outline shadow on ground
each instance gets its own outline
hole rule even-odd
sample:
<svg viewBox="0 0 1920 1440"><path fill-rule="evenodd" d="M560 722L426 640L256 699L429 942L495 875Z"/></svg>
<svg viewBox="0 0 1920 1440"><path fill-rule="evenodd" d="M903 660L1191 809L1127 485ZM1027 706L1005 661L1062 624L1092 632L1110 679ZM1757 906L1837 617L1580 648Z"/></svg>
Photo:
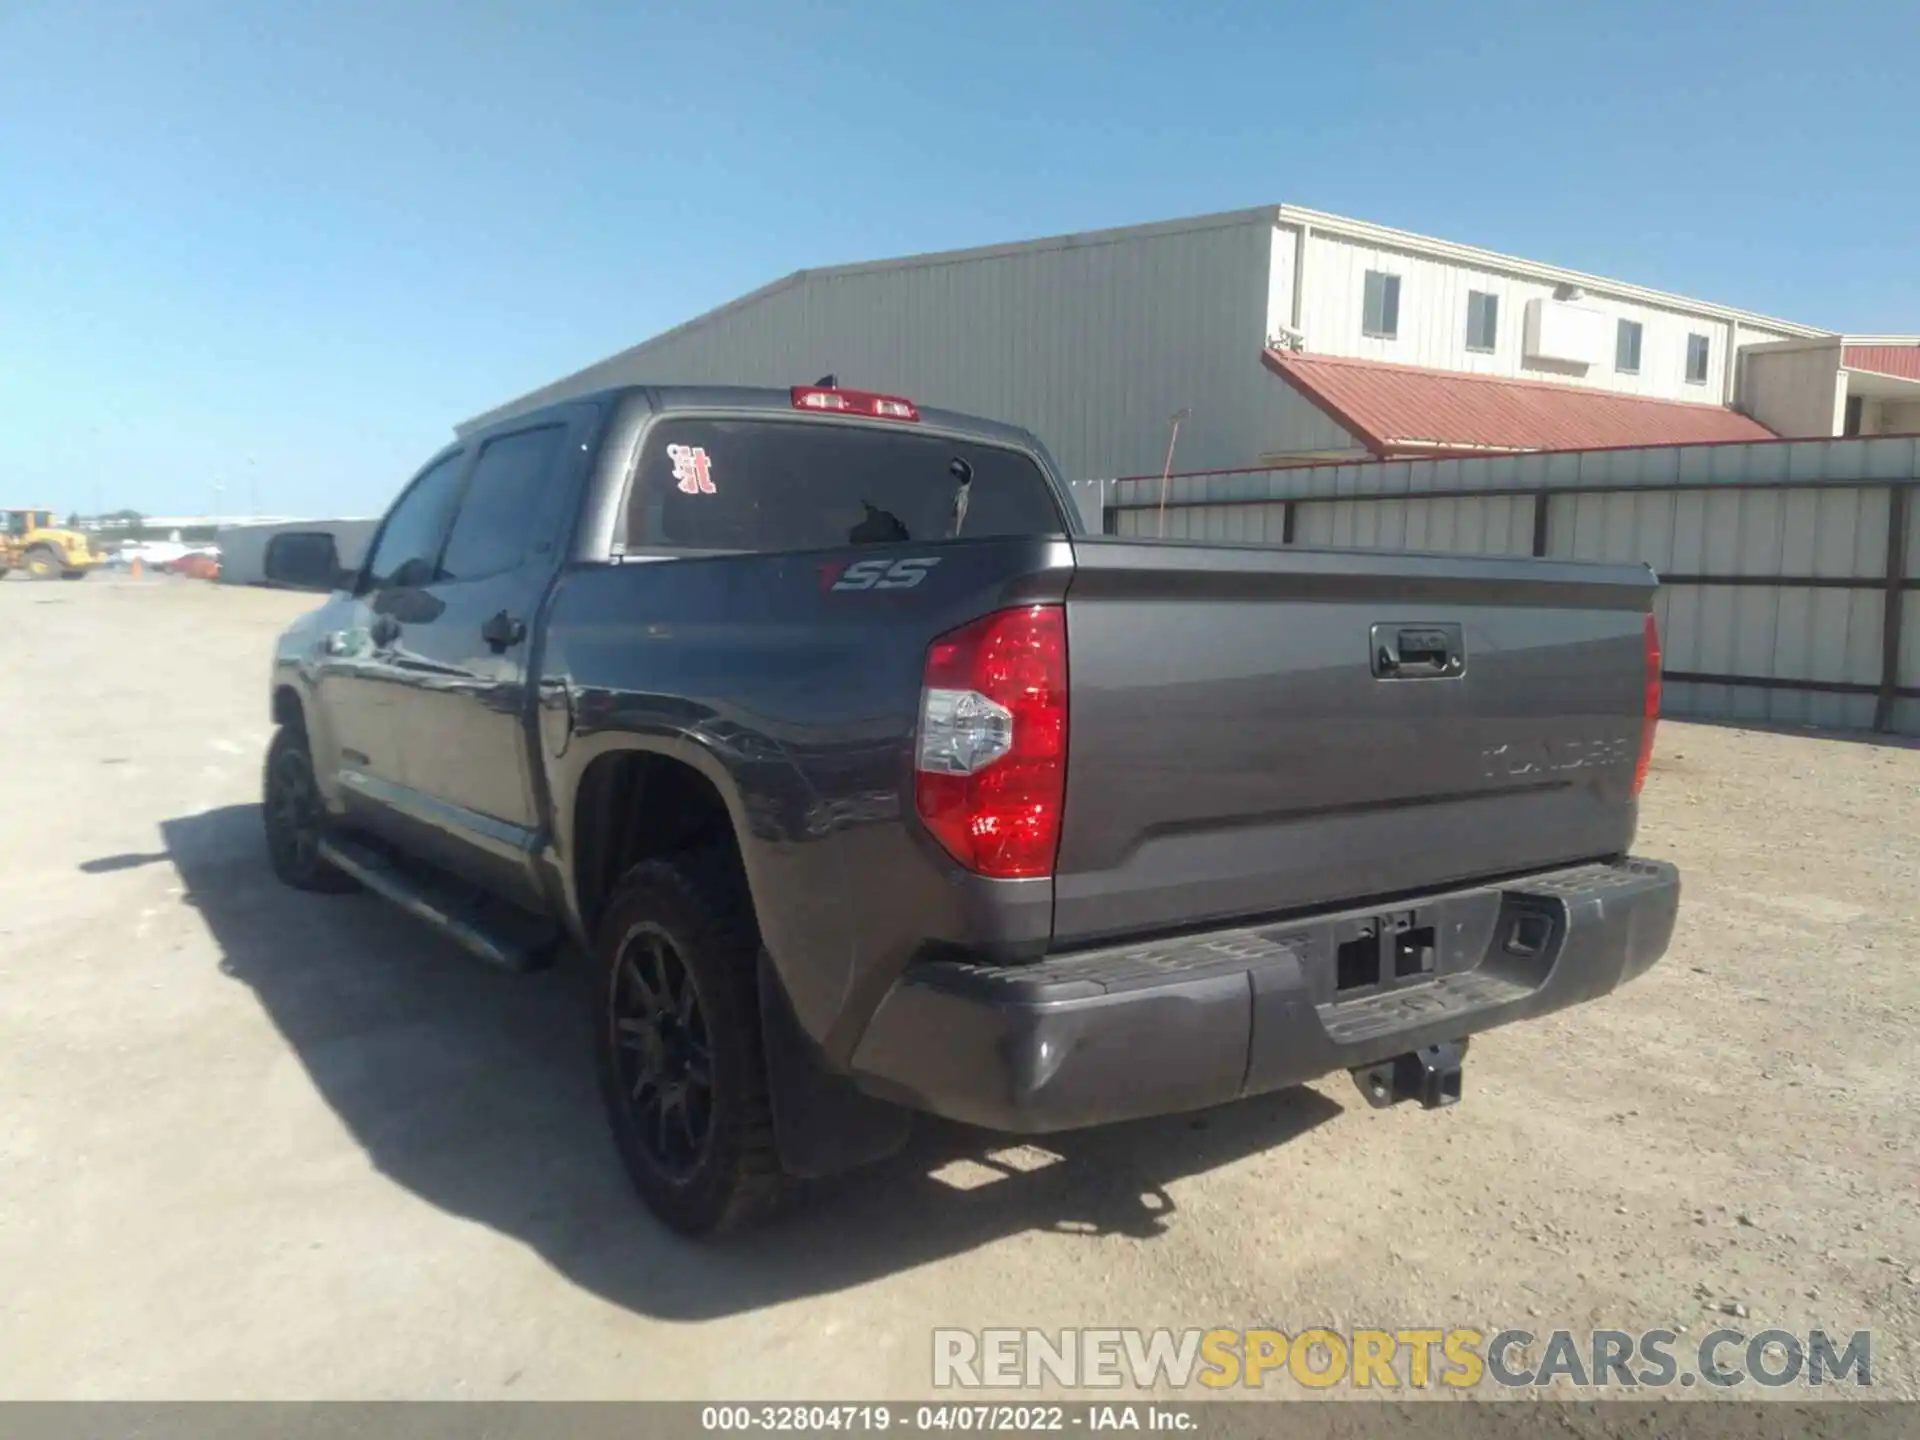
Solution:
<svg viewBox="0 0 1920 1440"><path fill-rule="evenodd" d="M281 888L266 867L257 806L234 806L163 823L167 851L220 949L222 971L248 987L379 1172L440 1208L522 1240L573 1281L626 1308L671 1319L711 1318L856 1285L1032 1230L1150 1238L1180 1222L1166 1185L1284 1143L1340 1112L1339 1105L1311 1090L1288 1091L1205 1113L1047 1137L1042 1145L1059 1159L1034 1169L990 1159L1019 1142L960 1126L927 1120L904 1153L876 1166L802 1189L788 1212L763 1229L706 1246L686 1242L655 1224L629 1189L606 1134L592 1073L579 966L522 977L489 970L413 919L368 896L318 897ZM129 861L106 856L86 869L110 871Z"/></svg>

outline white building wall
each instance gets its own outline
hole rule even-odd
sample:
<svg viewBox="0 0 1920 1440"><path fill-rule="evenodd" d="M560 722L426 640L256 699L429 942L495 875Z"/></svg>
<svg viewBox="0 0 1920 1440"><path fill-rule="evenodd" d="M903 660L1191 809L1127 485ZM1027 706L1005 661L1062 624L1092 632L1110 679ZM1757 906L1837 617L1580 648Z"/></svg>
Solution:
<svg viewBox="0 0 1920 1440"><path fill-rule="evenodd" d="M1276 226L1273 234L1268 284L1266 337L1278 337L1284 328L1292 327L1296 321L1292 311L1296 257L1300 236L1293 227Z"/></svg>
<svg viewBox="0 0 1920 1440"><path fill-rule="evenodd" d="M1570 383L1622 393L1720 405L1731 396L1727 363L1730 343L1787 338L1790 332L1766 330L1708 313L1693 313L1611 295L1589 286L1578 303L1606 315L1604 344L1596 362L1582 371L1529 362L1523 351L1523 327L1528 301L1555 298L1556 282L1387 245L1356 240L1315 227L1307 242L1301 318L1308 351L1469 373ZM1398 335L1390 340L1363 334L1365 275L1371 269L1401 277ZM1498 296L1497 339L1492 353L1467 349L1466 325L1471 290ZM1270 280L1270 316L1281 294L1290 306L1299 235L1295 226L1277 227L1274 275ZM1615 338L1621 318L1642 324L1641 365L1637 374L1615 370ZM1706 383L1687 383L1685 366L1689 334L1705 334L1710 345Z"/></svg>
<svg viewBox="0 0 1920 1440"><path fill-rule="evenodd" d="M1785 438L1830 438L1842 433L1845 415L1846 385L1841 366L1842 340L1835 338L1815 342L1797 341L1751 347L1744 351L1735 402L1738 409Z"/></svg>
<svg viewBox="0 0 1920 1440"><path fill-rule="evenodd" d="M1264 413L1284 385L1262 367L1262 295L1270 277L1271 208L1176 223L872 265L804 272L483 416L462 429L571 395L629 382L791 386L832 372L842 386L903 394L924 405L954 409L1024 426L1039 434L1069 478L1158 473L1165 464L1171 414L1187 406L1174 463L1182 470L1250 464L1268 444Z"/></svg>
<svg viewBox="0 0 1920 1440"><path fill-rule="evenodd" d="M1878 435L1909 435L1920 434L1920 402L1901 402L1883 400L1867 402L1863 409L1863 433Z"/></svg>
<svg viewBox="0 0 1920 1440"><path fill-rule="evenodd" d="M1241 464L1299 463L1305 459L1371 458L1372 452L1319 408L1278 376L1268 375L1265 392L1257 399L1255 419L1261 439L1254 450Z"/></svg>

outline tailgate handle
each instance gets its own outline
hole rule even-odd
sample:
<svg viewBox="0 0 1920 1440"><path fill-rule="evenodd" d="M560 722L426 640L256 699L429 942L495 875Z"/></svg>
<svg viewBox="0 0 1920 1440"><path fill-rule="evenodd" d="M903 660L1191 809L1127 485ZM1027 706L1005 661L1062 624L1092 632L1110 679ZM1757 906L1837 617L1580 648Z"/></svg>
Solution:
<svg viewBox="0 0 1920 1440"><path fill-rule="evenodd" d="M1458 625L1403 625L1382 624L1372 627L1372 670L1375 677L1388 679L1452 678L1464 673L1465 655L1463 636Z"/></svg>

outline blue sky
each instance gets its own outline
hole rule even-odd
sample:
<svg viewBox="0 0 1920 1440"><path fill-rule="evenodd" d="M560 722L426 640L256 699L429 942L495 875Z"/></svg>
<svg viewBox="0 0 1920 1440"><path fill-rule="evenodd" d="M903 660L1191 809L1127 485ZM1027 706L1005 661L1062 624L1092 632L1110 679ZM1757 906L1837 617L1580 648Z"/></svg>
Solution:
<svg viewBox="0 0 1920 1440"><path fill-rule="evenodd" d="M486 3L0 0L0 494L5 503L201 511L221 484L224 508L300 513L374 513L459 420L797 268L1289 200L1842 330L1920 331L1920 117L1908 90L1920 53L1920 8L1901 4L1386 5L1045 3L945 5Z"/></svg>

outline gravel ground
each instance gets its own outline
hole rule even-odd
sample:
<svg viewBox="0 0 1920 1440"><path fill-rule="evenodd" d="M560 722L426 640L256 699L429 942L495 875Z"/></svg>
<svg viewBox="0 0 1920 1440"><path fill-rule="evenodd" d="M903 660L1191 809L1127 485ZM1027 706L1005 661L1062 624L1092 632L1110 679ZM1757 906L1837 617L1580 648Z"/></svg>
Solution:
<svg viewBox="0 0 1920 1440"><path fill-rule="evenodd" d="M256 799L268 642L304 599L178 581L97 577L79 585L0 584L9 665L0 728L9 774L0 871L0 1397L914 1397L929 1390L932 1326L1572 1327L1873 1330L1874 1398L1920 1397L1920 1140L1910 1108L1920 1019L1920 750L1857 739L1665 724L1638 848L1682 864L1687 889L1674 950L1649 976L1602 1002L1476 1040L1460 1107L1370 1112L1343 1078L1219 1110L1021 1145L931 1124L901 1158L825 1186L774 1227L709 1250L668 1239L630 1199L602 1130L581 1033L576 977L494 975L375 900L299 897L274 886L260 852Z"/></svg>

